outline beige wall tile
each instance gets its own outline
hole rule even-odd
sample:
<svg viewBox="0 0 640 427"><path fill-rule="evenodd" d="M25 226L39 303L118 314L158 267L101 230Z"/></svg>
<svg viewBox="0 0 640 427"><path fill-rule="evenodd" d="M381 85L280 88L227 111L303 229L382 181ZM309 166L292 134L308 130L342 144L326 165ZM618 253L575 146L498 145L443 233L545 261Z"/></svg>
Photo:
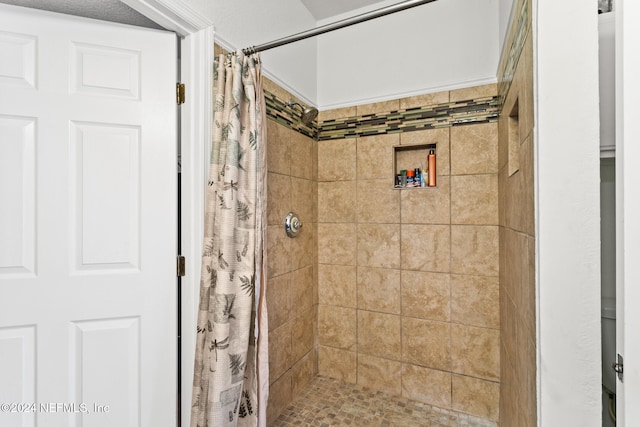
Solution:
<svg viewBox="0 0 640 427"><path fill-rule="evenodd" d="M524 412L536 407L529 403L531 400L536 401L536 359L535 361L536 349L532 337L530 337L521 318L516 323L517 354L514 360L514 372L517 379L519 380L514 383L514 387L519 398L519 409Z"/></svg>
<svg viewBox="0 0 640 427"><path fill-rule="evenodd" d="M280 276L268 279L267 290L268 319L269 325L269 332L281 326L289 320L289 318L291 307L291 293L290 280L291 274L285 274Z"/></svg>
<svg viewBox="0 0 640 427"><path fill-rule="evenodd" d="M523 319L531 337L535 340L537 327L536 324L536 299L535 266L535 238L531 237L527 237L528 255L528 281L523 292L524 297L522 311Z"/></svg>
<svg viewBox="0 0 640 427"><path fill-rule="evenodd" d="M290 211L297 213L303 224L315 222L313 210L314 190L313 182L310 180L292 177L291 180L291 194L290 196L291 204L281 213L278 224L282 224L287 213ZM271 202L270 198L267 203Z"/></svg>
<svg viewBox="0 0 640 427"><path fill-rule="evenodd" d="M396 314L400 314L400 270L362 267L358 267L357 274L357 290L358 308L361 309Z"/></svg>
<svg viewBox="0 0 640 427"><path fill-rule="evenodd" d="M469 325L498 329L500 325L499 312L499 280L495 277L491 277L460 275L451 275L451 317L453 322Z"/></svg>
<svg viewBox="0 0 640 427"><path fill-rule="evenodd" d="M437 178L446 175L450 175L450 134L451 128L447 127L448 128L430 129L421 131L405 132L400 134L400 139L401 145L429 144L436 143L436 160ZM427 159L418 159L424 162ZM428 165L424 164L425 168Z"/></svg>
<svg viewBox="0 0 640 427"><path fill-rule="evenodd" d="M308 222L304 222L301 215L300 217L303 222L303 226L296 238L290 239L291 257L291 269L295 270L306 267L311 267L315 261L316 235L316 229L315 224ZM283 223L285 221L281 221L281 228Z"/></svg>
<svg viewBox="0 0 640 427"><path fill-rule="evenodd" d="M309 266L294 271L291 275L292 303L292 314L308 311L313 305L313 266Z"/></svg>
<svg viewBox="0 0 640 427"><path fill-rule="evenodd" d="M318 262L322 264L351 265L356 265L356 227L352 224L326 224L320 223L318 226Z"/></svg>
<svg viewBox="0 0 640 427"><path fill-rule="evenodd" d="M532 236L535 235L535 217L534 194L534 164L533 137L529 136L521 145L520 154L520 165L522 176L523 193L521 210L522 220L522 231Z"/></svg>
<svg viewBox="0 0 640 427"><path fill-rule="evenodd" d="M495 381L499 381L500 371L499 349L500 341L500 334L499 330L474 327L454 324L452 327L452 362L453 372L461 374Z"/></svg>
<svg viewBox="0 0 640 427"><path fill-rule="evenodd" d="M391 187L393 184L393 154L392 147L400 144L400 136L397 134L384 134L357 138L357 180L368 179L384 179L388 180Z"/></svg>
<svg viewBox="0 0 640 427"><path fill-rule="evenodd" d="M498 179L497 174L488 174L484 175L473 175L451 176L451 220L452 224L498 225Z"/></svg>
<svg viewBox="0 0 640 427"><path fill-rule="evenodd" d="M446 225L415 225L403 224L401 228L402 236L402 241L401 245L402 251L401 261L402 269L427 271L438 272L450 272L450 252L451 248L450 233L450 226Z"/></svg>
<svg viewBox="0 0 640 427"><path fill-rule="evenodd" d="M402 312L403 316L407 316L425 319L444 321L450 321L450 275L441 273L432 273L415 271L403 270L401 274L402 280Z"/></svg>
<svg viewBox="0 0 640 427"><path fill-rule="evenodd" d="M524 187L525 183L522 169L508 177L506 184L505 201L506 205L505 208L506 226L514 230L524 232L525 224L525 217L522 213L526 207L526 191Z"/></svg>
<svg viewBox="0 0 640 427"><path fill-rule="evenodd" d="M323 305L318 306L318 323L319 343L324 346L328 346L338 348L345 350L355 351L356 347L356 310L354 309Z"/></svg>
<svg viewBox="0 0 640 427"><path fill-rule="evenodd" d="M431 369L409 364L402 364L402 396L414 400L446 408L451 407L451 373Z"/></svg>
<svg viewBox="0 0 640 427"><path fill-rule="evenodd" d="M396 223L400 222L400 195L398 190L394 190L388 178L383 180L358 180L357 185L357 219L359 223Z"/></svg>
<svg viewBox="0 0 640 427"><path fill-rule="evenodd" d="M356 181L339 181L335 182L318 182L318 221L321 222L333 223L338 222L343 223L356 221Z"/></svg>
<svg viewBox="0 0 640 427"><path fill-rule="evenodd" d="M477 86L455 90L449 92L450 96L450 102L453 102L469 100L494 96L497 95L497 84L493 83L494 84L489 84Z"/></svg>
<svg viewBox="0 0 640 427"><path fill-rule="evenodd" d="M499 149L500 165L505 165L501 172L499 186L501 210L500 215L500 283L501 353L501 395L499 416L501 425L535 426L537 422L536 388L535 307L535 244L534 201L534 176L532 132L534 123L533 85L532 33L530 27L523 50L520 55L513 81L504 102L504 111L511 111L518 102L518 139L515 143L519 151L517 160L519 170L511 176L507 174L510 138L507 115L502 115L499 124ZM524 1L531 5L528 0L519 0L516 11ZM507 60L503 53L502 63Z"/></svg>
<svg viewBox="0 0 640 427"><path fill-rule="evenodd" d="M450 339L451 325L447 323L403 317L402 322L402 357L404 362L445 371L451 371L451 346Z"/></svg>
<svg viewBox="0 0 640 427"><path fill-rule="evenodd" d="M291 156L291 174L292 176L309 180L313 179L313 140L310 138L298 132L293 131L290 148Z"/></svg>
<svg viewBox="0 0 640 427"><path fill-rule="evenodd" d="M292 342L291 359L292 363L295 363L312 350L315 341L314 336L313 320L315 311L311 308L310 308L302 312L294 319L292 326Z"/></svg>
<svg viewBox="0 0 640 427"><path fill-rule="evenodd" d="M401 206L401 220L403 224L450 224L450 193L451 189L449 176L442 176L438 178L437 186L425 189L405 190L394 190L400 192Z"/></svg>
<svg viewBox="0 0 640 427"><path fill-rule="evenodd" d="M318 181L353 180L356 169L356 143L355 139L343 139L332 141L318 141Z"/></svg>
<svg viewBox="0 0 640 427"><path fill-rule="evenodd" d="M506 223L506 187L507 183L508 175L507 167L502 167L498 175L498 217L499 225L504 226Z"/></svg>
<svg viewBox="0 0 640 427"><path fill-rule="evenodd" d="M363 266L383 268L400 268L400 225L378 224L358 224L358 247L357 254L358 266Z"/></svg>
<svg viewBox="0 0 640 427"><path fill-rule="evenodd" d="M372 312L363 310L358 310L358 325L357 334L359 355L366 354L393 360L400 360L401 356L401 327L400 316L396 315Z"/></svg>
<svg viewBox="0 0 640 427"><path fill-rule="evenodd" d="M513 398L518 395L514 385L515 381L515 372L510 359L507 355L504 345L501 345L501 375L500 386L499 419L500 425L506 426L511 425L517 425L515 419L516 412L520 409L517 408L517 398Z"/></svg>
<svg viewBox="0 0 640 427"><path fill-rule="evenodd" d="M529 32L522 51L515 74L514 79L517 84L519 103L519 133L521 141L530 136L533 130L534 122L533 82L532 73L533 73L532 52L532 37L531 32Z"/></svg>
<svg viewBox="0 0 640 427"><path fill-rule="evenodd" d="M291 169L291 156L290 152L291 140L292 135L289 129L272 120L267 120L267 168L269 172L278 173L286 175L290 175Z"/></svg>
<svg viewBox="0 0 640 427"><path fill-rule="evenodd" d="M347 107L328 110L320 111L318 118L319 122L349 118L357 115L356 112L356 106Z"/></svg>
<svg viewBox="0 0 640 427"><path fill-rule="evenodd" d="M452 386L452 405L453 409L468 413L491 420L497 421L499 417L499 383L458 375L453 375Z"/></svg>
<svg viewBox="0 0 640 427"><path fill-rule="evenodd" d="M292 326L292 322L287 322L282 326L274 330L269 333L269 373L270 383L272 383L288 370L291 366L291 360L292 344L291 340Z"/></svg>
<svg viewBox="0 0 640 427"><path fill-rule="evenodd" d="M498 120L498 135L499 139L498 146L498 168L500 169L504 168L508 166L509 146L509 114L501 114ZM503 107L503 111L508 111L514 106L511 104L505 104ZM509 98L504 102L508 101L512 103L514 101Z"/></svg>
<svg viewBox="0 0 640 427"><path fill-rule="evenodd" d="M291 178L288 176L269 172L267 176L268 183L267 188L267 195L268 199L267 208L267 220L269 225L280 225L291 206Z"/></svg>
<svg viewBox="0 0 640 427"><path fill-rule="evenodd" d="M400 395L401 391L401 363L385 359L362 354L358 354L358 367L357 384L366 387L378 390L383 390L387 393L395 395Z"/></svg>
<svg viewBox="0 0 640 427"><path fill-rule="evenodd" d="M498 173L498 127L497 123L486 123L484 124L470 125L453 127L451 130L451 174L456 175L475 174Z"/></svg>
<svg viewBox="0 0 640 427"><path fill-rule="evenodd" d="M318 186L319 184L316 179L313 184L313 191L312 210L313 214L311 222L318 222Z"/></svg>
<svg viewBox="0 0 640 427"><path fill-rule="evenodd" d="M312 380L315 376L314 367L314 351L310 351L296 363L292 366L292 392L293 396L298 396Z"/></svg>
<svg viewBox="0 0 640 427"><path fill-rule="evenodd" d="M358 116L361 116L369 114L374 114L385 113L393 111L397 111L399 108L399 100L389 100L391 101L386 101L367 104L361 105L356 106L356 112Z"/></svg>
<svg viewBox="0 0 640 427"><path fill-rule="evenodd" d="M471 226L455 225L451 227L451 272L455 273L488 276L498 276L498 226Z"/></svg>
<svg viewBox="0 0 640 427"><path fill-rule="evenodd" d="M406 109L420 107L425 107L449 102L449 91L444 91L440 92L432 93L420 95L400 99L400 109Z"/></svg>
<svg viewBox="0 0 640 427"><path fill-rule="evenodd" d="M500 242L501 249L504 259L503 268L500 272L501 278L501 285L514 301L519 301L516 297L515 288L520 281L522 275L520 257L518 256L520 247L518 240L518 234L511 229L503 227L502 230L505 230L499 235L502 239Z"/></svg>
<svg viewBox="0 0 640 427"><path fill-rule="evenodd" d="M286 237L283 227L274 225L267 227L267 256L269 260L267 267L267 274L268 278L274 277L289 272L291 267L290 254L290 239Z"/></svg>
<svg viewBox="0 0 640 427"><path fill-rule="evenodd" d="M331 347L327 347L320 345L318 351L318 375L334 378L348 383L355 384L357 379L356 375L357 371L357 364L356 353Z"/></svg>
<svg viewBox="0 0 640 427"><path fill-rule="evenodd" d="M294 97L290 92L283 88L279 85L272 81L267 78L263 78L263 85L264 89L268 91L274 95L279 99L287 103L292 98L299 102L299 100Z"/></svg>
<svg viewBox="0 0 640 427"><path fill-rule="evenodd" d="M323 265L319 264L318 271L319 303L328 305L355 308L357 303L356 276L356 266Z"/></svg>
<svg viewBox="0 0 640 427"><path fill-rule="evenodd" d="M508 358L504 360L510 360L516 356L516 330L517 312L512 300L508 294L504 291L505 287L501 287L500 299L501 321L501 341L505 348Z"/></svg>
<svg viewBox="0 0 640 427"><path fill-rule="evenodd" d="M275 425L278 417L293 398L292 391L292 378L291 371L288 371L287 373L274 382L270 384L267 408L267 425Z"/></svg>
<svg viewBox="0 0 640 427"><path fill-rule="evenodd" d="M528 290L529 276L528 236L524 234L508 229L505 231L506 263L505 286L518 310L524 310L527 303L525 300L529 295Z"/></svg>
<svg viewBox="0 0 640 427"><path fill-rule="evenodd" d="M537 417L537 400L536 383L537 375L536 356L537 352L534 337L527 342L528 347L523 347L523 352L526 357L525 363L524 376L525 380L523 381L524 389L523 395L524 399L524 413L526 414L527 422L527 427L531 426L532 427L537 425L536 421Z"/></svg>

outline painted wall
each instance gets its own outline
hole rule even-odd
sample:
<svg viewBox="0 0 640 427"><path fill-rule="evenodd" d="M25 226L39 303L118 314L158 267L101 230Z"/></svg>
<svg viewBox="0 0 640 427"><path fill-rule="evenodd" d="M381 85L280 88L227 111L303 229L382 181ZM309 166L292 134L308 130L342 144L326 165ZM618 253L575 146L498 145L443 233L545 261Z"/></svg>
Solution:
<svg viewBox="0 0 640 427"><path fill-rule="evenodd" d="M461 0L447 0L434 2L323 35L318 37L318 105L321 110L401 98L423 93L431 93L495 82L498 57L498 0L469 1Z"/></svg>
<svg viewBox="0 0 640 427"><path fill-rule="evenodd" d="M263 53L265 74L280 85L304 100L324 110L404 97L424 93L437 92L495 82L498 57L498 0L468 2L464 0L447 0L421 6L389 16L275 49ZM242 48L266 42L315 27L316 22L300 1L292 0L265 3L246 0L235 1L213 0L217 42L228 49ZM316 24L320 25L347 17L341 15ZM376 8L397 2L390 1L378 4ZM354 15L370 9L358 9Z"/></svg>
<svg viewBox="0 0 640 427"><path fill-rule="evenodd" d="M579 1L534 0L534 65L536 76L536 140L537 273L539 288L539 378L540 384L539 425L599 425L601 403L600 310L599 160L598 59L598 21L594 3ZM571 31L567 31L567 16L571 16Z"/></svg>
<svg viewBox="0 0 640 427"><path fill-rule="evenodd" d="M499 52L502 52L509 27L511 20L510 18L513 7L514 0L499 0L498 11L498 17L499 33L498 37L499 43Z"/></svg>
<svg viewBox="0 0 640 427"><path fill-rule="evenodd" d="M316 21L299 0L281 0L274 2L243 0L213 0L213 20L216 32L216 42L228 50L240 49L268 42L315 27ZM312 38L263 52L261 56L263 60L263 70L266 76L301 99L306 103L315 105L317 96L317 40Z"/></svg>

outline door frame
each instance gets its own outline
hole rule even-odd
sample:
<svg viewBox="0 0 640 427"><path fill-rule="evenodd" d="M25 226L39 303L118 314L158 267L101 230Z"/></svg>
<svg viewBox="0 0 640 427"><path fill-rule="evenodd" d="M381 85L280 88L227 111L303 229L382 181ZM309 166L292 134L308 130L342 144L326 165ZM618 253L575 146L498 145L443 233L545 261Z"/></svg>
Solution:
<svg viewBox="0 0 640 427"><path fill-rule="evenodd" d="M181 237L182 255L186 258L185 275L181 281L181 374L180 379L181 392L180 413L183 427L189 425L193 379L193 366L195 357L196 319L199 297L200 267L204 217L204 194L208 171L208 146L211 139L211 128L213 113L213 89L214 28L212 22L186 4L185 0L120 0L125 4L167 29L175 32L181 37L180 46L181 55L180 64L181 81L185 84L185 103L180 106L181 170Z"/></svg>
<svg viewBox="0 0 640 427"><path fill-rule="evenodd" d="M624 382L617 381L617 418L619 426L632 426L640 420L640 408L637 404L637 400L640 395L640 370L637 365L640 358L640 340L636 337L640 326L640 312L636 309L640 303L640 267L637 262L640 252L640 201L637 197L636 183L640 178L640 174L635 164L640 156L640 130L637 125L637 118L640 114L640 107L634 104L634 99L640 92L640 83L637 79L640 68L640 57L637 53L637 48L640 44L640 29L636 25L640 16L640 6L636 1L618 0L615 5L616 33L616 192L616 280L617 284L616 303L617 352L624 357Z"/></svg>

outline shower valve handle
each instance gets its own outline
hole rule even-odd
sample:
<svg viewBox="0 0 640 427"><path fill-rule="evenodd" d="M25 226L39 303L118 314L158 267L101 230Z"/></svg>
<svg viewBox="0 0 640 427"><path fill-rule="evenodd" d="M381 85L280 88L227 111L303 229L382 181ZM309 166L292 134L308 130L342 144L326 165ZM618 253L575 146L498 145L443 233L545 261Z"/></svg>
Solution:
<svg viewBox="0 0 640 427"><path fill-rule="evenodd" d="M297 215L293 212L289 212L286 216L284 226L285 224L285 229L287 236L292 238L298 235L302 227L302 223Z"/></svg>

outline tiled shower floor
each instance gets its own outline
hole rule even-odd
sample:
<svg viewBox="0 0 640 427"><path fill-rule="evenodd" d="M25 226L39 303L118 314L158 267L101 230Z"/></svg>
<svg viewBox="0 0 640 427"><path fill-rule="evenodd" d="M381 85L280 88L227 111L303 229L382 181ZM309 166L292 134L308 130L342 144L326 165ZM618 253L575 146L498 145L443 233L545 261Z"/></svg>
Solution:
<svg viewBox="0 0 640 427"><path fill-rule="evenodd" d="M347 426L362 427L446 427L498 427L495 422L409 400L405 398L389 395L381 392L323 377L316 377L282 413L275 424L276 427L310 426L331 427Z"/></svg>

